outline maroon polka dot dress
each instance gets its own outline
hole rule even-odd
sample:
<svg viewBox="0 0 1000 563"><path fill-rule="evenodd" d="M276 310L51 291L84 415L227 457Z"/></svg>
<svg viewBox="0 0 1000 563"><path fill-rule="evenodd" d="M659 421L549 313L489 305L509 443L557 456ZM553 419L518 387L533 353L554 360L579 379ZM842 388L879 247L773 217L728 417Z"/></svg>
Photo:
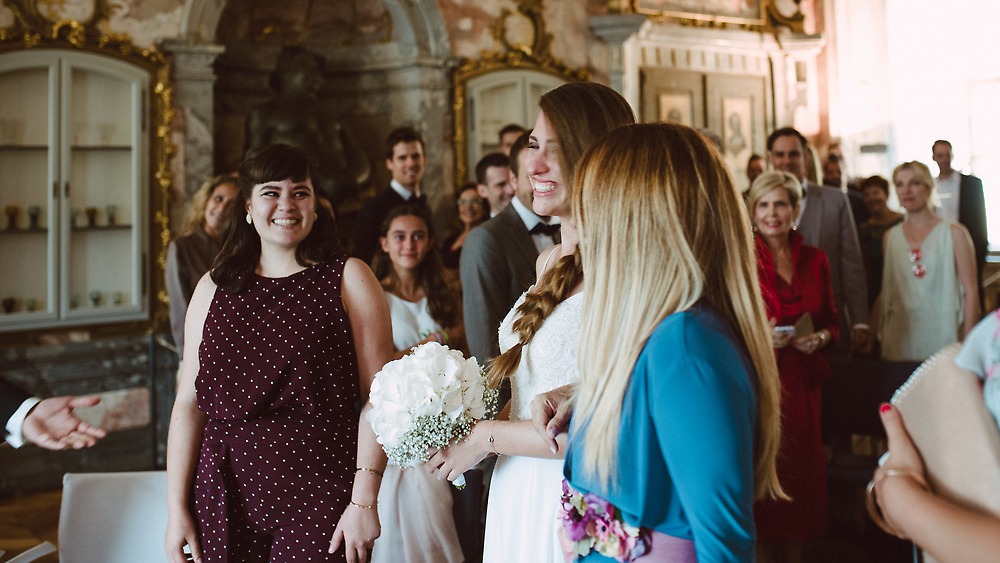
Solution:
<svg viewBox="0 0 1000 563"><path fill-rule="evenodd" d="M251 562L256 561L329 561L343 558L342 550L336 558L326 553L337 522L349 502L356 462L359 395L357 362L348 319L341 298L342 276L347 256L342 256L278 280L255 276L244 290L234 294L218 288L205 322L196 387L199 408L209 416L202 442L194 488L194 500L205 561Z"/></svg>

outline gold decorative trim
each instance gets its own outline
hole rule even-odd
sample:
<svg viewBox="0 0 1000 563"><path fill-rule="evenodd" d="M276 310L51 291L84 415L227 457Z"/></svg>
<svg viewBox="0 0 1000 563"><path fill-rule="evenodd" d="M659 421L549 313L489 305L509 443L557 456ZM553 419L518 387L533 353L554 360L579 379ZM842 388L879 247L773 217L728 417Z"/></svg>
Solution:
<svg viewBox="0 0 1000 563"><path fill-rule="evenodd" d="M135 45L127 34L106 33L99 28L113 14L115 7L108 4L107 0L94 0L94 12L87 21L66 20L50 21L39 12L37 0L3 0L4 4L13 11L15 22L10 28L0 28L0 53L33 48L82 50L129 62L149 72L152 84L149 99L151 103L150 154L153 162L151 184L160 188L150 190L150 206L152 218L148 255L155 256L154 265L148 265L149 271L144 275L153 275L149 285L151 300L150 323L152 330L166 330L169 326L168 301L165 286L165 271L167 247L171 238L168 213L173 174L169 164L177 149L170 137L172 124L175 114L172 103L173 90L170 81L171 63L156 46L142 47ZM159 237L154 236L152 231L159 225Z"/></svg>
<svg viewBox="0 0 1000 563"><path fill-rule="evenodd" d="M550 53L552 34L547 32L543 14L543 0L520 0L517 5L517 13L505 8L491 28L494 45L492 50L481 52L479 58L464 60L455 70L453 76L453 107L454 123L453 146L455 153L455 186L463 184L468 171L467 166L465 97L467 81L487 73L510 69L535 70L555 75L569 81L588 81L592 73L586 68L573 69ZM507 39L507 19L518 14L527 17L532 25L533 35L531 45L512 43Z"/></svg>
<svg viewBox="0 0 1000 563"><path fill-rule="evenodd" d="M611 0L609 4L609 10L643 14L655 22L671 21L683 26L703 28L732 28L758 32L775 33L781 28L787 28L795 32L804 32L804 17L799 7L799 0L796 0L796 10L794 14L784 15L778 9L773 0L761 0L760 18L751 18L719 15L695 12L653 9L640 7L640 0Z"/></svg>

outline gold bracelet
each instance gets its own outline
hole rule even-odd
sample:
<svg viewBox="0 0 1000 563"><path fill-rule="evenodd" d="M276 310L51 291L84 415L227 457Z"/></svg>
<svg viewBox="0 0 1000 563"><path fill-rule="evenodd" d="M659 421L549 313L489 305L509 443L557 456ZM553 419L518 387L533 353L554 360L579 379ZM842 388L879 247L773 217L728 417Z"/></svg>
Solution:
<svg viewBox="0 0 1000 563"><path fill-rule="evenodd" d="M501 455L497 450L495 444L495 440L493 435L493 431L497 420L494 420L490 430L488 441L492 449L495 456L498 457Z"/></svg>
<svg viewBox="0 0 1000 563"><path fill-rule="evenodd" d="M370 505L365 505L357 503L352 500L350 504L357 507L365 509L376 509L377 503Z"/></svg>
<svg viewBox="0 0 1000 563"><path fill-rule="evenodd" d="M915 472L909 470L891 469L887 469L880 475L869 482L866 488L866 508L870 517L877 526L884 531L889 534L902 539L908 539L903 535L888 524L884 517L880 508L877 503L876 493L875 489L876 485L886 478L896 476L908 477L912 479L925 491L929 491L930 488L925 478L921 475Z"/></svg>
<svg viewBox="0 0 1000 563"><path fill-rule="evenodd" d="M377 470L372 468L362 467L358 467L357 469L356 467L356 472L360 471L364 471L372 473L376 475L381 478L385 476L384 475L383 472Z"/></svg>

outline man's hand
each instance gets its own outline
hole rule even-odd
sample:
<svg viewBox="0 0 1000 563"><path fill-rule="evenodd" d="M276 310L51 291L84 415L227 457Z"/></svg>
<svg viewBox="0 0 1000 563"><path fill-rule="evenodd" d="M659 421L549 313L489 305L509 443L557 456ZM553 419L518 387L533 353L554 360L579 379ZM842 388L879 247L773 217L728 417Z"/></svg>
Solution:
<svg viewBox="0 0 1000 563"><path fill-rule="evenodd" d="M852 329L852 336L851 347L852 351L863 354L871 354L873 344L870 330L866 328L859 328L861 327Z"/></svg>
<svg viewBox="0 0 1000 563"><path fill-rule="evenodd" d="M52 450L77 449L93 446L97 441L105 436L106 432L79 419L73 409L95 406L100 400L99 396L83 397L61 396L41 400L27 415L22 426L22 433L25 439L43 448Z"/></svg>

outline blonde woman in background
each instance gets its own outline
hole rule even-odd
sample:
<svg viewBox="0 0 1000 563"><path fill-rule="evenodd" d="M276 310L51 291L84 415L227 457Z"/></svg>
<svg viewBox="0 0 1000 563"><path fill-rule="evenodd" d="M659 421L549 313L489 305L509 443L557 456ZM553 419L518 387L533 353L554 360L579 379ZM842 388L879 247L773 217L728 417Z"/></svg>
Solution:
<svg viewBox="0 0 1000 563"><path fill-rule="evenodd" d="M443 450L429 460L428 467L442 477L453 479L492 453L499 456L490 486L483 563L517 561L561 563L565 560L558 539L556 514L560 501L563 462L560 453L549 448L531 427L530 401L539 393L579 380L576 360L582 302L582 270L577 250L578 238L571 215L571 192L576 164L583 152L611 129L635 122L630 105L613 89L594 83L568 83L542 96L539 102L540 112L529 139L525 167L533 187L533 210L539 215L560 217L562 243L541 254L537 262L538 282L517 301L500 326L500 355L491 366L490 377L494 385L510 378L513 398L498 420L477 424L467 440Z"/></svg>
<svg viewBox="0 0 1000 563"><path fill-rule="evenodd" d="M578 168L573 200L585 273L580 362L582 379L576 394L576 413L570 433L564 474L575 491L596 495L617 507L625 524L643 529L646 553L639 562L753 561L755 536L752 506L755 498L782 494L774 469L780 434L778 377L758 282L746 209L719 155L694 129L674 124L647 124L616 129L583 156ZM534 409L542 428L555 410ZM593 550L579 560L612 561ZM541 396L534 404L556 405Z"/></svg>
<svg viewBox="0 0 1000 563"><path fill-rule="evenodd" d="M977 272L973 244L965 227L942 218L935 213L932 206L935 184L927 166L917 160L898 165L893 173L893 182L901 205L906 211L903 222L887 231L884 241L883 287L874 310L879 314L871 323L879 336L883 359L891 361L923 361L946 345L963 339L979 320L980 312Z"/></svg>
<svg viewBox="0 0 1000 563"><path fill-rule="evenodd" d="M230 174L219 175L204 183L192 198L191 205L183 234L169 243L165 269L166 287L170 304L169 312L173 339L178 352L182 353L184 342L184 323L187 309L195 288L201 278L210 268L221 247L220 236L226 205L238 195L236 177Z"/></svg>

